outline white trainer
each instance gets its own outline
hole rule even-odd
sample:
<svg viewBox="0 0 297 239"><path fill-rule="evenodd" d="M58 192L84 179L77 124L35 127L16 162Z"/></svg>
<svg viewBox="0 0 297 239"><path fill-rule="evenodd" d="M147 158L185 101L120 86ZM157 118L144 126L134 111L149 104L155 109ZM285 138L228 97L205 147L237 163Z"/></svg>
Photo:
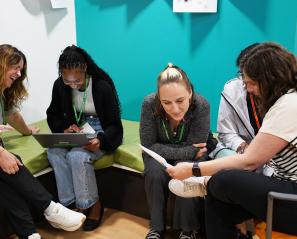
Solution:
<svg viewBox="0 0 297 239"><path fill-rule="evenodd" d="M70 210L59 203L56 203L53 209L50 214L44 213L45 217L53 227L62 229L66 231L74 231L81 227L86 218L84 214Z"/></svg>
<svg viewBox="0 0 297 239"><path fill-rule="evenodd" d="M205 177L191 177L184 180L180 180L174 179L170 180L168 186L170 190L170 191L178 196L186 198L197 197L202 197L206 196L207 192L206 190Z"/></svg>
<svg viewBox="0 0 297 239"><path fill-rule="evenodd" d="M41 237L39 233L34 233L27 238L29 239L41 239Z"/></svg>

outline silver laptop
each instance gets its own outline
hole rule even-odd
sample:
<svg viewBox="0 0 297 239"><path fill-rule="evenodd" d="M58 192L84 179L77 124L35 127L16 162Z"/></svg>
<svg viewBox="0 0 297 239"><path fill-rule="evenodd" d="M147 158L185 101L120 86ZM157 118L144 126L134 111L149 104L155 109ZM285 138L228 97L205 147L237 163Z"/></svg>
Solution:
<svg viewBox="0 0 297 239"><path fill-rule="evenodd" d="M52 133L48 134L36 133L38 134L33 134L33 137L38 141L41 146L45 148L56 147L66 148L69 147L79 147L84 146L87 144L89 144L89 140L86 134L80 133Z"/></svg>

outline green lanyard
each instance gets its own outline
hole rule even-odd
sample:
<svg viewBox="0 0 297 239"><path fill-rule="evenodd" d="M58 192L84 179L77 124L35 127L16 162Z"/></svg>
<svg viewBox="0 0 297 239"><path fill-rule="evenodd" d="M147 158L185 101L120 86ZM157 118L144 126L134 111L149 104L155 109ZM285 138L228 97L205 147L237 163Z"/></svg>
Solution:
<svg viewBox="0 0 297 239"><path fill-rule="evenodd" d="M78 114L74 104L73 103L73 108L74 112L77 125L79 126L79 123L81 119L83 111L84 111L87 98L88 84L88 79L87 77L85 88L86 86L85 92L84 90L83 101L81 105L79 114Z"/></svg>
<svg viewBox="0 0 297 239"><path fill-rule="evenodd" d="M1 97L0 101L1 105L1 110L3 121L4 126L6 124L6 120L4 108L3 100Z"/></svg>
<svg viewBox="0 0 297 239"><path fill-rule="evenodd" d="M176 138L175 140L170 138L168 132L168 130L163 120L160 121L162 121L162 125L165 132L166 137L168 140L169 141L174 144L176 144L180 143L183 137L184 131L184 123L182 123L181 129L177 132L179 136L177 140Z"/></svg>

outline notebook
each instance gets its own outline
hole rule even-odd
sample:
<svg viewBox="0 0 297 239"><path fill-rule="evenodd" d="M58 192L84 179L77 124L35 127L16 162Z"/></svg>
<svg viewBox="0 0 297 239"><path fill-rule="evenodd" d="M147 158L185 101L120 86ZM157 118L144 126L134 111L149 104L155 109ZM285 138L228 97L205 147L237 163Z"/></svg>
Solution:
<svg viewBox="0 0 297 239"><path fill-rule="evenodd" d="M38 133L36 134L32 134L33 136L38 142L41 146L45 148L56 147L63 147L61 148L70 147L80 147L89 144L89 140L86 134L80 133L54 133L46 134Z"/></svg>

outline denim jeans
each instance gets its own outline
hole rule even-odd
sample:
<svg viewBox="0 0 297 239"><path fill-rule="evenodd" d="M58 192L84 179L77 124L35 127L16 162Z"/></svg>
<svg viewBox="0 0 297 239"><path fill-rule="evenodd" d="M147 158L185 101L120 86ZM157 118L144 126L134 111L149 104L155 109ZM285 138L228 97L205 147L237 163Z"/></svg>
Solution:
<svg viewBox="0 0 297 239"><path fill-rule="evenodd" d="M74 202L76 203L76 207L81 209L85 209L91 207L99 199L97 186L93 163L96 159L97 160L104 155L104 151L98 151L95 153L91 152L80 147L76 147L71 149L63 148L49 148L47 152L48 159L54 171L57 184L59 200L65 206L67 206Z"/></svg>
<svg viewBox="0 0 297 239"><path fill-rule="evenodd" d="M97 186L93 163L104 155L104 151L91 152L80 147L76 147L71 149L63 148L49 148L47 152L48 159L52 167L53 167L57 184L59 200L63 205L67 206L74 202L76 203L76 208L85 209L90 207L99 199ZM85 119L96 132L104 132L99 119L95 116L85 116Z"/></svg>

